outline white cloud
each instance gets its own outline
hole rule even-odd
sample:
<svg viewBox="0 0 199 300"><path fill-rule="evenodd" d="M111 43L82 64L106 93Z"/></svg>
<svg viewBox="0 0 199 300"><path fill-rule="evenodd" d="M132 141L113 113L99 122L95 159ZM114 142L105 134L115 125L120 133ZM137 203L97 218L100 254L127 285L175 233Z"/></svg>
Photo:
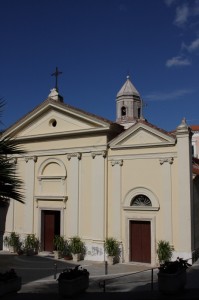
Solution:
<svg viewBox="0 0 199 300"><path fill-rule="evenodd" d="M187 3L184 2L181 6L177 6L176 9L176 14L174 22L174 24L180 27L184 26L187 22L188 24L188 19L191 19L192 21L192 18L198 16L199 14L199 2L198 0L194 0L196 1L187 2ZM171 4L170 5L166 4L169 6L175 1L166 0L169 4L171 1Z"/></svg>
<svg viewBox="0 0 199 300"><path fill-rule="evenodd" d="M177 1L175 0L165 0L165 4L168 6L170 6L175 2Z"/></svg>
<svg viewBox="0 0 199 300"><path fill-rule="evenodd" d="M180 89L178 90L166 93L158 92L154 92L150 94L144 96L146 97L143 97L149 101L164 101L175 100L179 100L177 99L186 95L194 92L192 90L184 89Z"/></svg>
<svg viewBox="0 0 199 300"><path fill-rule="evenodd" d="M166 65L168 67L172 67L176 66L174 67L183 66L187 66L191 65L191 61L189 59L181 57L182 56L178 56L174 57L170 59L167 60Z"/></svg>
<svg viewBox="0 0 199 300"><path fill-rule="evenodd" d="M178 26L183 26L187 21L190 14L190 10L187 4L185 3L182 5L177 7L176 10L176 15L174 23Z"/></svg>
<svg viewBox="0 0 199 300"><path fill-rule="evenodd" d="M187 47L184 43L182 47L187 49L188 52L192 52L191 53L196 51L199 50L199 38L195 39L197 40L192 41L192 43L188 46Z"/></svg>

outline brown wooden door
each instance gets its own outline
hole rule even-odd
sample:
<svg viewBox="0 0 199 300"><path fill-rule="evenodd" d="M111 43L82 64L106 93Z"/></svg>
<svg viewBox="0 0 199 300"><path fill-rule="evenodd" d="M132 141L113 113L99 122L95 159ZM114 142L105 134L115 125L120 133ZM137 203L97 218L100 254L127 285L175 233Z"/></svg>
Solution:
<svg viewBox="0 0 199 300"><path fill-rule="evenodd" d="M150 222L148 221L130 221L130 231L129 229L130 235L130 261L140 262L145 263L151 263L151 229Z"/></svg>
<svg viewBox="0 0 199 300"><path fill-rule="evenodd" d="M42 212L42 238L43 250L46 251L53 251L54 249L53 240L55 235L60 235L60 213L59 211L55 211L45 210L43 211Z"/></svg>

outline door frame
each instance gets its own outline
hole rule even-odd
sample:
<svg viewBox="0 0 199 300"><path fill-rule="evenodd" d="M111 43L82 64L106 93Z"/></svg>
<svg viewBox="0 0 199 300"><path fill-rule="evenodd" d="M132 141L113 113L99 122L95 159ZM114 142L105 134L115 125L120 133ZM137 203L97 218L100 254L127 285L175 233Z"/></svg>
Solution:
<svg viewBox="0 0 199 300"><path fill-rule="evenodd" d="M43 210L47 211L45 210L52 211L60 211L60 235L64 235L64 210L63 208L43 207L39 207L38 218L38 234L40 242L41 242L42 236L42 212Z"/></svg>
<svg viewBox="0 0 199 300"><path fill-rule="evenodd" d="M126 226L125 226L127 230L126 231L125 242L126 240L125 245L126 250L125 253L125 261L127 262L131 262L130 259L130 252L131 248L130 241L130 222L133 221L146 221L150 222L151 236L151 261L150 265L156 266L156 247L155 243L156 237L155 231L156 233L155 227L156 229L155 223L156 225L156 217L154 216L150 218L151 217L145 217L141 216L143 217L127 217L126 220ZM139 262L139 264L146 264L148 263L143 263Z"/></svg>
<svg viewBox="0 0 199 300"><path fill-rule="evenodd" d="M132 220L130 221L129 222L129 261L137 263L144 263L151 264L151 223L150 221L136 220ZM146 248L142 248L140 244L140 242L145 244ZM138 230L139 232L136 231Z"/></svg>

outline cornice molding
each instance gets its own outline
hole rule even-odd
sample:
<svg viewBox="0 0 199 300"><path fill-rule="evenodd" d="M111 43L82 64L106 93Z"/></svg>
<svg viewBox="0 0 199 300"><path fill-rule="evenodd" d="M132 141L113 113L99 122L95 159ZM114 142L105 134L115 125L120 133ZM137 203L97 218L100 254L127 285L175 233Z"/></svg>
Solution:
<svg viewBox="0 0 199 300"><path fill-rule="evenodd" d="M39 206L39 202L40 200L45 201L62 201L63 203L64 209L66 209L66 203L68 199L68 196L58 196L54 195L56 196L34 196L34 198L36 202L36 208L40 207Z"/></svg>
<svg viewBox="0 0 199 300"><path fill-rule="evenodd" d="M115 155L110 155L108 158L109 161L115 160L119 160L121 159L126 160L143 159L159 159L159 160L163 159L168 158L168 159L172 157L175 158L177 158L177 153L175 152L170 152L166 153L167 152L163 153L148 153L138 154L140 153L133 154Z"/></svg>

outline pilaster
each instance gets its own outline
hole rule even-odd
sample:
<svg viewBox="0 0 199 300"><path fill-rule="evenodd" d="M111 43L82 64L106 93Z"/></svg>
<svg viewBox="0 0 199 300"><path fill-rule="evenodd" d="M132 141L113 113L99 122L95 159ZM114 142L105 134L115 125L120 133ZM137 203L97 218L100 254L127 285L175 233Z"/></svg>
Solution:
<svg viewBox="0 0 199 300"><path fill-rule="evenodd" d="M15 200L11 199L10 198L9 205L9 206L6 217L6 231L11 232L13 232L15 230L14 227L14 220L15 216L14 212L15 208ZM15 157L13 157L12 160L13 163L16 164L17 164L18 159Z"/></svg>
<svg viewBox="0 0 199 300"><path fill-rule="evenodd" d="M25 157L25 163L26 161L25 168L25 187L26 185L25 194L25 204L24 223L25 233L33 233L34 219L34 195L35 175L35 164L37 161L37 157L35 156L31 156L29 157Z"/></svg>
<svg viewBox="0 0 199 300"><path fill-rule="evenodd" d="M192 167L191 144L191 133L189 128L186 123L184 118L181 123L177 128L176 133L177 139L178 161L178 172L177 176L178 180L178 197L177 201L178 205L178 215L176 218L178 221L178 233L179 231L178 237L179 249L184 252L190 252L191 250L192 240L193 236L192 235L191 225L192 216L191 218L192 209L191 205L192 205Z"/></svg>
<svg viewBox="0 0 199 300"><path fill-rule="evenodd" d="M112 218L111 235L118 240L121 240L121 196L122 176L122 172L123 160L113 160L112 162L111 160L112 172L112 208L111 212Z"/></svg>
<svg viewBox="0 0 199 300"><path fill-rule="evenodd" d="M104 238L105 222L105 196L105 180L106 176L105 171L106 173L105 167L106 151L97 151L91 153L92 159L93 157L92 164L92 176L91 185L92 213L91 211L92 236L97 240L103 240Z"/></svg>
<svg viewBox="0 0 199 300"><path fill-rule="evenodd" d="M66 223L67 221L68 235L70 236L79 235L79 204L80 198L79 200L80 192L79 193L80 186L79 182L80 178L80 167L81 153L71 153L67 155L67 158L69 162L68 167L68 197L67 214L67 218Z"/></svg>
<svg viewBox="0 0 199 300"><path fill-rule="evenodd" d="M171 166L173 163L173 157L169 157L171 158L164 158L159 160L160 164L162 167L162 192L163 190L162 197L162 202L161 206L163 214L162 225L162 235L166 241L167 241L171 244L173 244L173 232L172 211L172 185L171 170Z"/></svg>

